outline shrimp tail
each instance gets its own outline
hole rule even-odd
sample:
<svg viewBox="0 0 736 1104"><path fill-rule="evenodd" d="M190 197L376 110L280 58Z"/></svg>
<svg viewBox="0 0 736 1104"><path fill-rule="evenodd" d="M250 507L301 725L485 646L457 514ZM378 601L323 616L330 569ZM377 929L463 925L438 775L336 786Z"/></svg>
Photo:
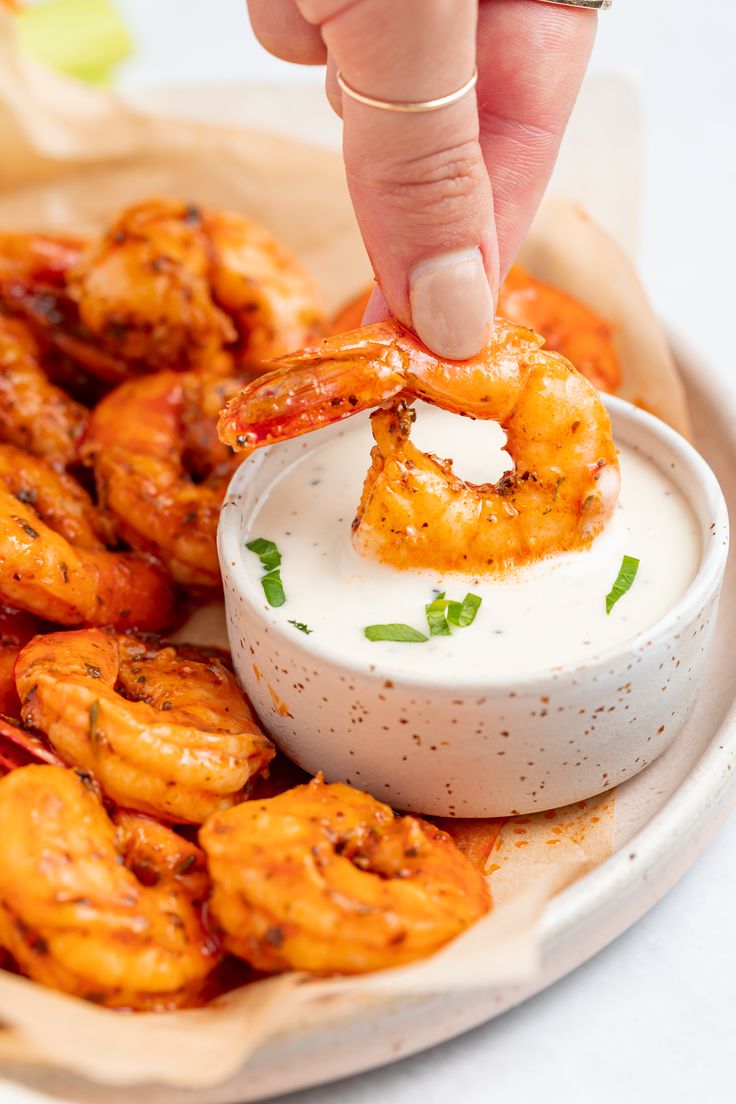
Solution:
<svg viewBox="0 0 736 1104"><path fill-rule="evenodd" d="M339 421L356 413L379 405L398 395L406 385L407 352L402 348L402 328L392 320L363 327L350 333L329 337L312 346L270 362L271 370L248 384L226 406L220 417L218 431L222 441L236 450L253 449L292 438Z"/></svg>

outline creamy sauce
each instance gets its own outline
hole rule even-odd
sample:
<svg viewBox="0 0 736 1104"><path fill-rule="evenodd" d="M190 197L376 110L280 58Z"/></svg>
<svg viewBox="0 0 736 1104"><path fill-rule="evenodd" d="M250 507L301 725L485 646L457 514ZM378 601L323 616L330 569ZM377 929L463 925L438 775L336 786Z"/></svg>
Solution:
<svg viewBox="0 0 736 1104"><path fill-rule="evenodd" d="M301 642L345 661L386 672L443 676L472 681L515 677L589 659L636 636L664 615L684 593L697 571L702 549L697 520L685 499L663 472L637 451L623 446L620 453L622 492L614 514L589 550L557 556L495 578L396 570L358 555L351 546L351 525L368 465L372 438L366 416L351 419L339 435L323 439L315 434L314 445L271 485L255 512L248 537L274 540L282 554L281 576L287 600L281 608L263 607L288 631L299 632L287 622L295 619L313 630ZM455 473L470 482L495 482L509 465L502 432L496 424L464 419L418 403L418 418L411 437L419 448L453 459ZM469 590L483 599L473 625L422 643L371 642L362 635L365 625L402 622L428 634L424 606L443 590L449 599L461 600ZM625 554L641 560L635 583L607 616L604 601L616 578ZM245 564L257 594L262 570L257 556L244 550Z"/></svg>

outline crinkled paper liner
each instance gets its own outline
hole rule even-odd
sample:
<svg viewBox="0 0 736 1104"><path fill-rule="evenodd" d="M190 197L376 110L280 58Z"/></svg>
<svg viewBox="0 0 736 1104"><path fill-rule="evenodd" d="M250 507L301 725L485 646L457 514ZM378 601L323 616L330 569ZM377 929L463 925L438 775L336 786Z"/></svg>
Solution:
<svg viewBox="0 0 736 1104"><path fill-rule="evenodd" d="M487 867L494 901L493 912L433 958L411 966L353 979L312 980L293 974L255 983L223 996L204 1009L159 1015L114 1013L45 989L25 979L0 971L0 1058L5 1064L55 1065L113 1087L154 1082L192 1088L216 1084L234 1075L262 1043L309 1020L309 1028L338 1021L375 1002L520 982L534 976L538 958L537 919L551 894L611 854L613 843L613 794L565 809L511 820L502 825ZM123 103L110 92L94 90L39 68L16 53L10 20L0 11L0 228L88 231L98 227L117 207L153 193L171 194L242 210L262 221L295 250L320 281L328 309L333 309L364 287L371 274L356 228L337 155L257 130L218 127L152 116ZM578 295L612 322L624 369L623 393L687 432L688 419L681 386L664 340L625 254L576 207L557 200L544 206L524 250L523 260L532 271ZM221 613L215 609L196 617L184 634L195 642L216 639L222 631Z"/></svg>

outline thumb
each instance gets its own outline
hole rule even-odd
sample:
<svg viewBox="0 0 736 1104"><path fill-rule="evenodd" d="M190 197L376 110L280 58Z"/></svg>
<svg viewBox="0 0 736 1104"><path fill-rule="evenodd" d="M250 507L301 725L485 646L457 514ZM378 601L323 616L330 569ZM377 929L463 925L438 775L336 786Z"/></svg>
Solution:
<svg viewBox="0 0 736 1104"><path fill-rule="evenodd" d="M492 330L498 259L490 184L480 148L477 106L473 90L452 104L426 113L401 113L362 104L343 92L344 154L347 178L361 232L388 307L436 353L455 360L475 355L489 340ZM346 83L361 94L380 100L413 102L439 98L465 85L475 68L477 0L359 0L346 7L343 0L300 0L299 5L307 20L318 21L331 58Z"/></svg>

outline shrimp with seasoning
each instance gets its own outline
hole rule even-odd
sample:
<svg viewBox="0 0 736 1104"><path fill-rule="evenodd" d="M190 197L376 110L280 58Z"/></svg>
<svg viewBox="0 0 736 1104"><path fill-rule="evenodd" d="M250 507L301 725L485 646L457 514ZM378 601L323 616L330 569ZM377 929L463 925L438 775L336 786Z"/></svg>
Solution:
<svg viewBox="0 0 736 1104"><path fill-rule="evenodd" d="M32 280L51 287L62 287L70 270L79 260L88 243L88 239L54 234L15 232L1 232L0 237L0 297L14 281Z"/></svg>
<svg viewBox="0 0 736 1104"><path fill-rule="evenodd" d="M326 784L319 778L273 798L249 803L211 817L200 830L200 842L206 854L212 883L210 913L223 933L225 947L260 970L274 972L295 969L318 973L354 974L404 964L433 953L486 913L491 903L486 882L457 849L447 834L413 817L395 815L390 807L345 784Z"/></svg>
<svg viewBox="0 0 736 1104"><path fill-rule="evenodd" d="M211 813L245 800L252 778L266 771L275 749L262 732L232 674L216 659L203 655L196 661L190 648L179 655L176 648L95 629L38 636L23 648L16 662L15 674L24 722L45 733L53 749L68 764L91 774L98 782L104 794L119 805L175 823L200 823Z"/></svg>
<svg viewBox="0 0 736 1104"><path fill-rule="evenodd" d="M154 631L171 624L173 617L173 594L168 577L158 565L137 553L108 551L104 545L109 529L84 489L68 474L54 470L43 461L9 445L0 445L0 602L64 625L108 625Z"/></svg>
<svg viewBox="0 0 736 1104"><path fill-rule="evenodd" d="M63 767L28 765L0 779L0 945L11 955L21 972L35 981L108 1007L160 1011L198 1004L204 984L221 957L218 946L202 924L201 908L208 886L200 850L170 830L124 815L117 830L88 781ZM145 875L140 876L145 855Z"/></svg>
<svg viewBox="0 0 736 1104"><path fill-rule="evenodd" d="M614 509L620 487L617 453L611 435L610 419L595 388L562 357L542 349L540 336L498 318L491 343L477 357L461 362L446 361L431 353L395 321L381 322L331 339L275 362L270 372L251 383L226 406L219 423L221 439L235 448L252 449L302 434L376 405L393 404L372 414L375 447L352 532L356 551L398 568L420 568L486 575L590 544ZM413 414L406 402L418 398L460 415L497 421L505 431L513 468L494 484L468 484L453 472L451 462L419 451L408 440Z"/></svg>
<svg viewBox="0 0 736 1104"><path fill-rule="evenodd" d="M613 341L612 327L601 317L581 302L558 288L539 281L519 265L514 265L500 287L497 308L498 315L514 323L530 328L544 338L546 348L564 356L600 390L615 393L621 384L621 368ZM373 285L345 304L332 320L329 332L334 335L359 327L373 290Z"/></svg>
<svg viewBox="0 0 736 1104"><path fill-rule="evenodd" d="M80 321L110 356L155 370L195 368L208 363L223 348L232 351L237 369L258 367L262 361L303 345L322 331L322 315L315 284L293 255L260 225L240 215L194 205L181 200L153 198L125 208L101 238L93 244L68 274L68 293L78 306Z"/></svg>
<svg viewBox="0 0 736 1104"><path fill-rule="evenodd" d="M103 399L91 415L89 429L81 451L84 459L93 465L99 500L111 515L121 538L140 551L154 553L166 566L177 583L189 587L212 588L221 585L216 538L220 510L228 482L239 461L216 437L216 416L226 400L240 387L242 379L210 377L202 373L167 372L128 381Z"/></svg>
<svg viewBox="0 0 736 1104"><path fill-rule="evenodd" d="M615 394L621 382L621 367L613 342L612 327L594 311L560 289L537 280L519 265L514 265L500 288L497 310L500 315L518 324L527 326L543 336L547 348L564 356L587 378L601 390Z"/></svg>
<svg viewBox="0 0 736 1104"><path fill-rule="evenodd" d="M78 443L86 427L88 411L49 379L41 363L40 350L28 326L18 319L12 319L0 314L0 439L44 458L55 467L64 468L76 462Z"/></svg>
<svg viewBox="0 0 736 1104"><path fill-rule="evenodd" d="M14 665L20 650L42 628L39 619L24 611L0 605L0 715L12 718L20 717L20 700L17 693L14 675Z"/></svg>

